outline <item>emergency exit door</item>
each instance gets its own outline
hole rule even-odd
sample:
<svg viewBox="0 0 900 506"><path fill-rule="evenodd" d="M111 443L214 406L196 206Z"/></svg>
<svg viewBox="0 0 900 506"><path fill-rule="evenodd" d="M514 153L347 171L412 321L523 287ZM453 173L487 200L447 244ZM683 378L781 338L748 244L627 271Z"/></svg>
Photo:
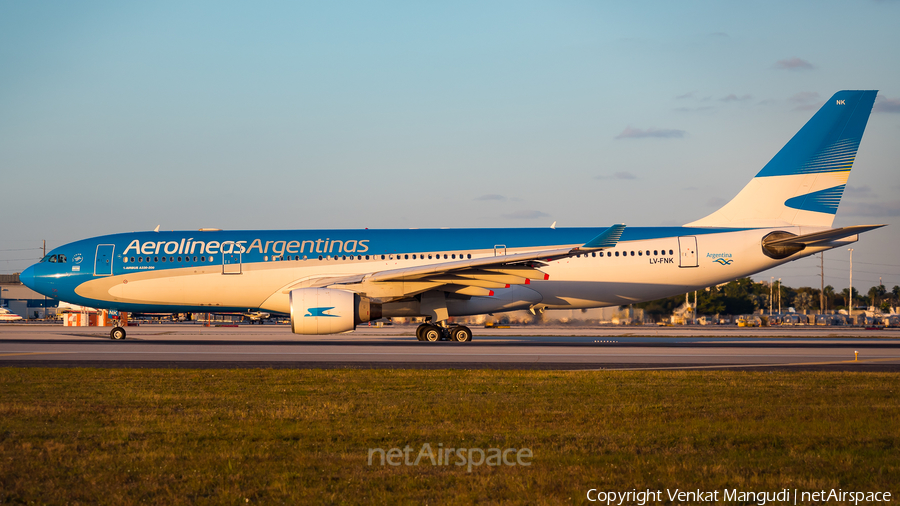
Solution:
<svg viewBox="0 0 900 506"><path fill-rule="evenodd" d="M233 252L231 253L223 253L223 274L242 274L242 261L240 252Z"/></svg>

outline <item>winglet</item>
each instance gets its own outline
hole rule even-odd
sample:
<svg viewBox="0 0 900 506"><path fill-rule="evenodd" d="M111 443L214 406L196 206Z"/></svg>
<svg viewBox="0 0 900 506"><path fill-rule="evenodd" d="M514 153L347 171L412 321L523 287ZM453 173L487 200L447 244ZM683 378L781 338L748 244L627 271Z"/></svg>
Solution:
<svg viewBox="0 0 900 506"><path fill-rule="evenodd" d="M591 249L610 248L615 246L621 237L626 227L626 224L618 224L610 227L584 245L581 249Z"/></svg>

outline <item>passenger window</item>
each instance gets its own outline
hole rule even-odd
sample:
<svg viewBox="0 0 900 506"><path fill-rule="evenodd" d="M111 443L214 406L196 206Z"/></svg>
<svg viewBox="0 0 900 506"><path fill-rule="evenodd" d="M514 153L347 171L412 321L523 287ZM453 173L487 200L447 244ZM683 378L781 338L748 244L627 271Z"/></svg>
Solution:
<svg viewBox="0 0 900 506"><path fill-rule="evenodd" d="M654 250L653 254L655 255L653 256L657 256L658 254L658 250Z"/></svg>
<svg viewBox="0 0 900 506"><path fill-rule="evenodd" d="M369 254L368 256L367 254L365 257L366 260L369 260L370 258Z"/></svg>
<svg viewBox="0 0 900 506"><path fill-rule="evenodd" d="M154 262L158 262L159 261L158 257L154 257Z"/></svg>
<svg viewBox="0 0 900 506"><path fill-rule="evenodd" d="M206 260L205 261L205 256L201 256L200 259L201 262L205 262Z"/></svg>
<svg viewBox="0 0 900 506"><path fill-rule="evenodd" d="M166 257L162 257L162 262L166 262L167 260L167 258Z"/></svg>
<svg viewBox="0 0 900 506"><path fill-rule="evenodd" d="M638 251L638 256L642 256L642 251Z"/></svg>
<svg viewBox="0 0 900 506"><path fill-rule="evenodd" d="M407 253L405 256L404 254L404 259L408 260L409 259L409 255Z"/></svg>
<svg viewBox="0 0 900 506"><path fill-rule="evenodd" d="M631 250L630 255L633 256L635 255L634 251L632 251Z"/></svg>
<svg viewBox="0 0 900 506"><path fill-rule="evenodd" d="M471 254L468 254L467 257L469 259L471 259Z"/></svg>
<svg viewBox="0 0 900 506"><path fill-rule="evenodd" d="M385 260L385 255L381 255L381 259L384 260Z"/></svg>
<svg viewBox="0 0 900 506"><path fill-rule="evenodd" d="M619 256L619 252L617 250L615 253L616 258L617 257Z"/></svg>
<svg viewBox="0 0 900 506"><path fill-rule="evenodd" d="M673 253L674 255L673 250L669 250L669 255L673 255Z"/></svg>

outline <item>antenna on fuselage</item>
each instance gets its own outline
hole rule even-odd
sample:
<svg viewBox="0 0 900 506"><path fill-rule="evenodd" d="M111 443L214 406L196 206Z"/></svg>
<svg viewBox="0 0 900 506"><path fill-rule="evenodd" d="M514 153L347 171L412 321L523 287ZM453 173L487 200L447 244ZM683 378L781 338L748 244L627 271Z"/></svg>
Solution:
<svg viewBox="0 0 900 506"><path fill-rule="evenodd" d="M153 231L158 233L160 228L160 225L157 225L155 229Z"/></svg>
<svg viewBox="0 0 900 506"><path fill-rule="evenodd" d="M555 229L556 227L557 221L555 221L551 224L550 228L552 229Z"/></svg>

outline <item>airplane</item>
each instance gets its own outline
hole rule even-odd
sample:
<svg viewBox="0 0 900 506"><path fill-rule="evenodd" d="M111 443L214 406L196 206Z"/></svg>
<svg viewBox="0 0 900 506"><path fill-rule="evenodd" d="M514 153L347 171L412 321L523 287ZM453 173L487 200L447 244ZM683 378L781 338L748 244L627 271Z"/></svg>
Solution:
<svg viewBox="0 0 900 506"><path fill-rule="evenodd" d="M20 316L11 312L5 308L0 308L0 322L7 322L20 321L24 318Z"/></svg>
<svg viewBox="0 0 900 506"><path fill-rule="evenodd" d="M19 275L21 281L36 292L75 304L128 312L212 312L256 310L290 315L292 332L305 336L351 332L359 324L385 317L426 317L415 333L418 341L472 341L471 329L449 323L448 318L517 310L581 309L632 304L680 294L748 276L815 253L857 242L859 234L884 225L865 225L831 228L878 91L838 91L818 111L730 202L707 216L679 227L626 227L623 223L601 228L539 228L364 230L181 231L120 233L87 239L60 246ZM124 339L126 330L116 326L110 333L111 338Z"/></svg>
<svg viewBox="0 0 900 506"><path fill-rule="evenodd" d="M258 323L260 324L264 324L264 321L270 318L271 314L266 312L249 310L241 314L243 322L246 317L250 322L250 324Z"/></svg>
<svg viewBox="0 0 900 506"><path fill-rule="evenodd" d="M99 313L101 310L94 308L71 304L64 301L60 301L56 312L57 315L62 315L72 313Z"/></svg>

